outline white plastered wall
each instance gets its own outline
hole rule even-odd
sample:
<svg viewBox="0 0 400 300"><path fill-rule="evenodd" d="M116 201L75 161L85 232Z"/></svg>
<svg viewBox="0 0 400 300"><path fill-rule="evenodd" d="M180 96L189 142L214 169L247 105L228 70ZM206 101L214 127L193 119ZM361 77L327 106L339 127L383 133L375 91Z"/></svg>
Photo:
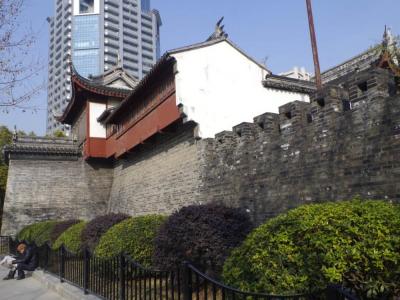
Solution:
<svg viewBox="0 0 400 300"><path fill-rule="evenodd" d="M172 54L177 61L176 89L177 105L182 104L188 121L192 120L199 124L199 135L203 138L214 137L215 134L224 130L231 130L233 126L243 122L252 122L255 116L268 112L278 113L278 107L293 100L309 101L308 96L302 94L263 88L262 81L268 72L264 69L241 53L227 42L223 41L217 44L198 49Z"/></svg>
<svg viewBox="0 0 400 300"><path fill-rule="evenodd" d="M90 120L89 118L90 129L89 133L90 137L97 138L106 138L106 130L105 126L98 122L97 119L104 111L106 108L106 104L89 102L89 110Z"/></svg>

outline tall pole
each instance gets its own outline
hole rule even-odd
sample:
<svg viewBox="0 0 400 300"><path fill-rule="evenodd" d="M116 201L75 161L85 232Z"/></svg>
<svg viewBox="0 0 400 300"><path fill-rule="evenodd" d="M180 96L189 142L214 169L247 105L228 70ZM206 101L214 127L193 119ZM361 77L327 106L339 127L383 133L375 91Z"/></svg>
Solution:
<svg viewBox="0 0 400 300"><path fill-rule="evenodd" d="M318 90L322 89L322 84L320 68L318 50L316 36L314 24L311 0L306 0L309 23L310 34L312 47L314 64L315 74L315 78L317 89Z"/></svg>

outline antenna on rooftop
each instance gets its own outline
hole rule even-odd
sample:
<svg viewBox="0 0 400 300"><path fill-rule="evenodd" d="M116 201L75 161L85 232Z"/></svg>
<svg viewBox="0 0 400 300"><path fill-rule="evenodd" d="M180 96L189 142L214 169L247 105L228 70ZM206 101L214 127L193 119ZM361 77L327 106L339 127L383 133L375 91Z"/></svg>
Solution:
<svg viewBox="0 0 400 300"><path fill-rule="evenodd" d="M17 141L18 139L18 134L17 127L18 126L14 125L13 137L12 138L13 142Z"/></svg>
<svg viewBox="0 0 400 300"><path fill-rule="evenodd" d="M264 61L262 61L264 66L267 67L267 62L269 58L269 56L265 56L263 60Z"/></svg>
<svg viewBox="0 0 400 300"><path fill-rule="evenodd" d="M319 91L322 87L322 83L320 67L318 51L316 36L314 24L314 22L312 10L311 0L306 0L309 24L311 41L312 47L314 64L315 74L315 78L317 89Z"/></svg>
<svg viewBox="0 0 400 300"><path fill-rule="evenodd" d="M119 51L118 50L117 57L117 67L122 67L122 61L121 56Z"/></svg>

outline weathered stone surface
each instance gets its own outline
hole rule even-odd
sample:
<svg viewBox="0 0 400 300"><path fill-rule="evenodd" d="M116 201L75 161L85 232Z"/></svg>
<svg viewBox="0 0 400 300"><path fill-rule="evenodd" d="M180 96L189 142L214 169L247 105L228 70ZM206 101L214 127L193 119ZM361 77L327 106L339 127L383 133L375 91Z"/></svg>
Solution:
<svg viewBox="0 0 400 300"><path fill-rule="evenodd" d="M100 162L85 163L80 159L73 161L60 161L29 159L11 159L9 165L9 171L3 217L2 234L14 234L23 226L40 220L51 219L68 219L72 218L89 219L106 211L112 179L112 171L108 165Z"/></svg>
<svg viewBox="0 0 400 300"><path fill-rule="evenodd" d="M128 213L134 215L153 214L151 213L168 214L185 205L196 202L198 188L201 183L199 169L198 145L193 136L194 125L189 123L181 126L179 129L160 135L127 157L117 162L114 171L114 179L111 191L109 209L110 211Z"/></svg>
<svg viewBox="0 0 400 300"><path fill-rule="evenodd" d="M299 102L288 103L280 109L278 132L271 130L275 125L266 126L263 122L276 123L278 118L255 117L255 123L262 125L255 137L237 136L234 141L218 136L203 148L204 164L202 168L202 185L199 191L199 200L214 199L228 204L247 208L257 222L293 207L306 203L345 199L360 195L365 198L400 200L400 161L400 96L392 94L392 80L386 70L369 72L368 82L374 82L368 90L352 99L353 110L343 112L343 100L348 100L347 90L335 87L327 89L324 93L317 95L311 105ZM357 88L357 81L353 80L348 83L349 90Z"/></svg>

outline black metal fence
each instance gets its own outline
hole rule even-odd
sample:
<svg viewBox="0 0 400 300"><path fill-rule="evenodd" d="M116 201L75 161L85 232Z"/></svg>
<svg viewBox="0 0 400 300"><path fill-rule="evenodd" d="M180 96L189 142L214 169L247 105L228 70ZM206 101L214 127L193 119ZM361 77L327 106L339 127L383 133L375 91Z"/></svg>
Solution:
<svg viewBox="0 0 400 300"><path fill-rule="evenodd" d="M0 255L3 254L9 253L11 252L10 249L11 238L7 236L0 236Z"/></svg>
<svg viewBox="0 0 400 300"><path fill-rule="evenodd" d="M57 250L52 250L50 246L46 244L38 248L39 260L39 267L46 272L59 277L61 282L67 282L83 290L85 294L91 293L104 299L117 300L237 300L305 300L310 299L347 300L357 300L354 296L338 287L330 287L318 295L304 294L284 296L245 292L225 285L211 278L190 264L186 263L180 268L173 272L148 269L140 265L128 256L123 254L109 259L101 259L86 250L78 254L71 253L63 246ZM8 237L0 237L0 254L14 253L18 242Z"/></svg>

